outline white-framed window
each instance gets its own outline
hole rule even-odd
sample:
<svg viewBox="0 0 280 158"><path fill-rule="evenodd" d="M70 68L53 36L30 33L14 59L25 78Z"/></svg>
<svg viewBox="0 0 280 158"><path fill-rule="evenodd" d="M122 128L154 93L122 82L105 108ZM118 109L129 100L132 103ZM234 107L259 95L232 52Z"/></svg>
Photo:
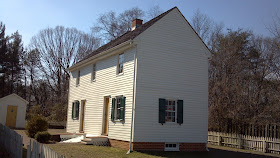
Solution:
<svg viewBox="0 0 280 158"><path fill-rule="evenodd" d="M177 143L165 143L165 151L179 151L179 144Z"/></svg>
<svg viewBox="0 0 280 158"><path fill-rule="evenodd" d="M117 74L123 73L123 70L124 66L123 68L124 64L124 53L120 54L119 53L118 59L117 72Z"/></svg>
<svg viewBox="0 0 280 158"><path fill-rule="evenodd" d="M77 87L80 83L80 70L78 70L78 72L76 80L76 85Z"/></svg>
<svg viewBox="0 0 280 158"><path fill-rule="evenodd" d="M96 77L96 64L93 64L92 69L91 81L95 81Z"/></svg>
<svg viewBox="0 0 280 158"><path fill-rule="evenodd" d="M176 115L177 117L176 110L176 101L174 100L170 100L166 99L165 104L165 122L176 122Z"/></svg>
<svg viewBox="0 0 280 158"><path fill-rule="evenodd" d="M159 98L159 124L160 122L163 126L164 123L178 123L179 125L183 124L183 112L184 114L183 105L183 100L167 99L163 98Z"/></svg>
<svg viewBox="0 0 280 158"><path fill-rule="evenodd" d="M125 97L121 96L117 96L114 98L112 98L112 104L111 119L113 121L124 121L125 117Z"/></svg>

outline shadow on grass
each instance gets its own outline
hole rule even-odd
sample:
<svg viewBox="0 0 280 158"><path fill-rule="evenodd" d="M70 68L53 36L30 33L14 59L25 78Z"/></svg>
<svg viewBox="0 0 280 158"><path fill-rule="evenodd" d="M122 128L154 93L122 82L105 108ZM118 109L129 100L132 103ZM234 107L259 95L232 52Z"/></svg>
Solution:
<svg viewBox="0 0 280 158"><path fill-rule="evenodd" d="M143 153L151 155L169 158L175 158L173 157L180 158L273 158L270 156L261 155L248 153L237 152L225 150L210 148L209 147L209 152L147 152L140 152Z"/></svg>

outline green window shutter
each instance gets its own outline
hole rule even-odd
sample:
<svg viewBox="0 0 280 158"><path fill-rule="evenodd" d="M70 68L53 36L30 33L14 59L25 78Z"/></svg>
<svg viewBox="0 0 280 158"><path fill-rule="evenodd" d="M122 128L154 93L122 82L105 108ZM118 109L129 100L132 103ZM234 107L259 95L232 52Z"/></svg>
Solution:
<svg viewBox="0 0 280 158"><path fill-rule="evenodd" d="M166 102L166 100L161 98L159 100L159 123L163 123L161 124L165 123L165 110L166 106L165 108L166 104L165 106Z"/></svg>
<svg viewBox="0 0 280 158"><path fill-rule="evenodd" d="M80 102L78 101L76 101L76 118L79 119L79 106Z"/></svg>
<svg viewBox="0 0 280 158"><path fill-rule="evenodd" d="M112 98L112 104L111 117L111 121L114 121L115 109L115 103L116 99L114 98Z"/></svg>
<svg viewBox="0 0 280 158"><path fill-rule="evenodd" d="M72 119L74 119L74 110L75 104L76 103L72 102Z"/></svg>
<svg viewBox="0 0 280 158"><path fill-rule="evenodd" d="M178 124L182 124L183 122L183 100L178 100L177 103L177 122Z"/></svg>
<svg viewBox="0 0 280 158"><path fill-rule="evenodd" d="M122 97L121 101L120 110L120 118L119 118L122 122L124 120L125 116L125 101L126 97Z"/></svg>

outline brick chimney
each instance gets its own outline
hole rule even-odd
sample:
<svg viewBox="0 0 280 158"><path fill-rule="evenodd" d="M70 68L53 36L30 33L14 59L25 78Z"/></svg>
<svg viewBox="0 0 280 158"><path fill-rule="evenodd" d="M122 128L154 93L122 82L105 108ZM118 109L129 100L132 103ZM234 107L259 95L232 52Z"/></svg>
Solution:
<svg viewBox="0 0 280 158"><path fill-rule="evenodd" d="M144 20L138 19L134 19L132 22L132 26L131 31L132 31L141 26L143 21Z"/></svg>

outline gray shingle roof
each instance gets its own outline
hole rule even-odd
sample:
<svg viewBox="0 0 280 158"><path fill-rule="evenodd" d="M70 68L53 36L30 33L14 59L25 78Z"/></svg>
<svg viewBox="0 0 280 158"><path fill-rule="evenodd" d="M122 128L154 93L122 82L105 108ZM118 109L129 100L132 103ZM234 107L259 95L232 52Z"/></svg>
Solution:
<svg viewBox="0 0 280 158"><path fill-rule="evenodd" d="M116 46L122 43L133 39L139 35L155 23L171 11L178 7L175 7L171 9L154 18L132 31L129 31L124 34L121 36L100 47L85 57L80 61L77 63L79 63L87 59L100 53Z"/></svg>

